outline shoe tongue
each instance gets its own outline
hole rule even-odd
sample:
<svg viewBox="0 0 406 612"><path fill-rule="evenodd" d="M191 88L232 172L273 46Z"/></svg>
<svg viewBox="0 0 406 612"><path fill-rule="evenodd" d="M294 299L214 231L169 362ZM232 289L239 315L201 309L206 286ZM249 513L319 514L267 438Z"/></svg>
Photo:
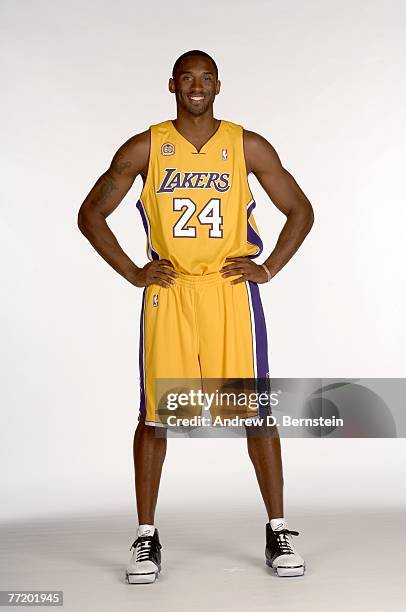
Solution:
<svg viewBox="0 0 406 612"><path fill-rule="evenodd" d="M138 537L149 536L153 536L154 534L155 529L154 525L141 524L143 525L139 525L138 529L137 534Z"/></svg>
<svg viewBox="0 0 406 612"><path fill-rule="evenodd" d="M275 519L271 519L270 522L271 527L273 531L278 531L283 529L287 529L287 523L285 519L281 518L277 518Z"/></svg>

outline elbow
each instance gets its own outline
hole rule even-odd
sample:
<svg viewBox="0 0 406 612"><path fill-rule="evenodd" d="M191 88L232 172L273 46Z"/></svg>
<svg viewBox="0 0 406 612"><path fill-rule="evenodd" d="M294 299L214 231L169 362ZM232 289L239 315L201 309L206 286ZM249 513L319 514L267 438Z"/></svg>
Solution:
<svg viewBox="0 0 406 612"><path fill-rule="evenodd" d="M303 228L307 235L310 231L314 223L314 211L310 201L306 199L305 205L302 210L300 215Z"/></svg>
<svg viewBox="0 0 406 612"><path fill-rule="evenodd" d="M296 223L295 224L299 231L303 232L306 236L310 231L314 223L314 213L313 208L310 202L307 198L301 198L298 202L293 205L290 211L287 216L292 218L292 223Z"/></svg>
<svg viewBox="0 0 406 612"><path fill-rule="evenodd" d="M301 206L299 209L293 209L288 217L292 216L292 221L296 226L298 231L302 233L305 237L310 231L314 223L314 214L313 209L310 202L306 202L306 204Z"/></svg>
<svg viewBox="0 0 406 612"><path fill-rule="evenodd" d="M310 203L309 206L309 210L307 216L307 232L310 232L314 223L314 213L313 208Z"/></svg>
<svg viewBox="0 0 406 612"><path fill-rule="evenodd" d="M88 216L84 210L83 211L83 207L81 207L78 213L77 221L77 225L82 234L86 236L88 232L89 228L89 220Z"/></svg>

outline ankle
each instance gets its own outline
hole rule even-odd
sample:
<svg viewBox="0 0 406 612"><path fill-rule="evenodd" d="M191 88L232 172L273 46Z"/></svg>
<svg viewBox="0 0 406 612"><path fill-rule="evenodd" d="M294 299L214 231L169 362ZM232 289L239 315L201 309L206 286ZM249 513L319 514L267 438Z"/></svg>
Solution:
<svg viewBox="0 0 406 612"><path fill-rule="evenodd" d="M155 527L153 524L149 523L140 523L137 530L137 535L138 537L147 536L152 536L154 535Z"/></svg>

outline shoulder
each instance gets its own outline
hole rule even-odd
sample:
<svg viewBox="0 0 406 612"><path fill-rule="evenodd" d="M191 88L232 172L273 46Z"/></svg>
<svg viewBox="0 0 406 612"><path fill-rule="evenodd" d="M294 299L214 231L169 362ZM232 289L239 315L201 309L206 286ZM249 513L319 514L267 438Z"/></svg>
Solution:
<svg viewBox="0 0 406 612"><path fill-rule="evenodd" d="M140 133L134 135L127 139L120 147L119 151L124 152L130 155L137 155L143 152L149 152L150 142L150 128Z"/></svg>
<svg viewBox="0 0 406 612"><path fill-rule="evenodd" d="M261 135L253 131L248 130L244 128L243 129L244 148L251 151L255 152L259 152L263 150L268 150L273 148L270 142L265 138Z"/></svg>
<svg viewBox="0 0 406 612"><path fill-rule="evenodd" d="M156 123L152 124L144 131L131 136L128 140L123 143L116 153L115 157L121 161L132 165L135 171L139 172L143 175L146 175L148 168L149 160L151 152L151 146L158 140L168 137L169 133L171 119Z"/></svg>
<svg viewBox="0 0 406 612"><path fill-rule="evenodd" d="M147 168L150 150L150 130L148 129L143 132L134 135L127 139L118 149L114 155L111 165L111 170L119 174L130 174L135 176L140 173L144 173Z"/></svg>
<svg viewBox="0 0 406 612"><path fill-rule="evenodd" d="M247 172L255 171L255 167L260 166L265 163L268 164L281 164L277 153L275 149L269 141L261 135L253 131L243 129L243 144L247 167Z"/></svg>

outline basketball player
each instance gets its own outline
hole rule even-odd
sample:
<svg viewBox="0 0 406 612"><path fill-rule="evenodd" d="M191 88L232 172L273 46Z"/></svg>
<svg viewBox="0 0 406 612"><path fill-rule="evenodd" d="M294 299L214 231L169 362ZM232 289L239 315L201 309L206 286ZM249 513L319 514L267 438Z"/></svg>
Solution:
<svg viewBox="0 0 406 612"><path fill-rule="evenodd" d="M215 61L203 51L195 50L183 54L175 63L168 87L176 99L177 117L151 126L146 131L131 137L116 152L108 169L97 181L80 208L78 224L81 231L107 263L132 284L143 289L140 335L140 413L134 439L135 484L139 525L126 575L129 583L153 583L161 569L161 545L154 518L162 467L167 447L166 429L162 435L155 435L162 424L156 410L154 382L155 378L217 378L242 377L258 379L269 376L266 329L258 285L270 281L285 265L297 251L313 224L312 206L289 172L283 167L275 150L265 138L232 122L213 118L213 104L221 86ZM304 575L305 562L294 547L292 536L299 533L289 529L283 511L283 476L279 435L251 436L247 425L247 443L269 519L266 525L266 562L280 576ZM148 263L140 268L124 253L106 221L122 200L139 174L143 180L143 189L137 205L146 232ZM252 212L255 204L247 179L248 173L253 173L272 201L287 218L274 249L262 264L252 260L261 254L263 247Z"/></svg>

